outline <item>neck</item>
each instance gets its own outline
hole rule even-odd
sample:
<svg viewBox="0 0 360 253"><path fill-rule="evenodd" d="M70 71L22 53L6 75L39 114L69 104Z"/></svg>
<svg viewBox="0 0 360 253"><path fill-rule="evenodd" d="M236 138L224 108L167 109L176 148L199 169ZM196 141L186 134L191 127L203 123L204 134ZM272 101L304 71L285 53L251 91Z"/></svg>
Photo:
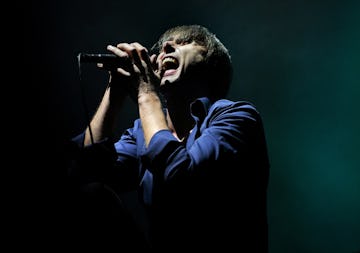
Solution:
<svg viewBox="0 0 360 253"><path fill-rule="evenodd" d="M169 128L173 131L174 135L180 140L182 140L188 136L194 124L194 120L191 115L190 110L190 104L185 103L183 107L179 107L179 104L172 106L171 103L166 105L168 106L167 110L167 119Z"/></svg>
<svg viewBox="0 0 360 253"><path fill-rule="evenodd" d="M190 107L191 103L198 97L206 96L208 93L208 83L203 80L198 80L201 78L194 78L191 80L187 79L166 85L162 87L163 98L166 100L167 113L168 127L172 130L174 134L180 140L187 137L190 131L193 127L195 122L191 114Z"/></svg>

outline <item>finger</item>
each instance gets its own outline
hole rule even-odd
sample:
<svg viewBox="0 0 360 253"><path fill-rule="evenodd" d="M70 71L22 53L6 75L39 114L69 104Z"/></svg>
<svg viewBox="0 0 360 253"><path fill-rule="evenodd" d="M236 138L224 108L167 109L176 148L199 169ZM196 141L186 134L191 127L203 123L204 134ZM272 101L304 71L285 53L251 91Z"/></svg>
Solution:
<svg viewBox="0 0 360 253"><path fill-rule="evenodd" d="M148 65L147 67L151 67L151 63L150 65L148 64L150 61L149 54L148 56L148 51L145 47L140 44L136 42L132 43L132 44L135 48L137 51L138 55L139 55L141 60L142 60ZM143 66L145 67L147 66Z"/></svg>
<svg viewBox="0 0 360 253"><path fill-rule="evenodd" d="M129 56L133 65L138 67L137 68L135 71L135 72L139 73L144 74L145 71L141 61L140 57L136 48L134 44L133 46L133 43L129 44L130 43L119 43L117 46L117 48L127 53Z"/></svg>
<svg viewBox="0 0 360 253"><path fill-rule="evenodd" d="M122 68L117 68L117 72L121 74L121 75L128 76L128 77L131 76L131 73L127 71Z"/></svg>
<svg viewBox="0 0 360 253"><path fill-rule="evenodd" d="M140 60L144 60L146 64L146 58L150 57L148 55L148 50L140 44L136 42L130 44L136 49L137 55L138 55ZM145 67L147 66L142 66Z"/></svg>
<svg viewBox="0 0 360 253"><path fill-rule="evenodd" d="M110 64L98 63L96 64L98 68L105 70L109 70L111 71L116 70L117 66Z"/></svg>
<svg viewBox="0 0 360 253"><path fill-rule="evenodd" d="M149 57L147 53L148 52L147 49L140 44L136 42L130 44L135 48L134 55L136 50L136 57L132 57L134 58L134 62L137 67L142 75L143 75L143 78L147 79L147 75L148 69L147 63L146 63L149 58Z"/></svg>
<svg viewBox="0 0 360 253"><path fill-rule="evenodd" d="M112 70L116 70L116 68L120 67L126 69L126 70L131 72L132 70L132 64L129 55L126 51L122 50L121 49L111 45L108 45L107 48L108 50L123 60L119 61L120 62L124 62L119 65L119 63L113 63L111 62L103 64L102 67L106 69Z"/></svg>
<svg viewBox="0 0 360 253"><path fill-rule="evenodd" d="M127 43L120 43L118 44L117 45L117 49L126 53L131 59L133 63L137 63L141 60L139 60L139 56L136 49L134 45Z"/></svg>
<svg viewBox="0 0 360 253"><path fill-rule="evenodd" d="M150 61L148 53L148 50L140 44L136 42L130 44L135 48L140 61L144 61L145 62L141 62L141 66L139 67L146 68L151 67L151 63L150 65L148 64ZM145 63L146 65L143 64Z"/></svg>
<svg viewBox="0 0 360 253"><path fill-rule="evenodd" d="M140 73L141 72L139 68L135 65L134 66L134 70L135 72Z"/></svg>
<svg viewBox="0 0 360 253"><path fill-rule="evenodd" d="M107 48L107 50L111 51L113 53L118 56L122 58L129 58L129 54L125 51L120 49L120 48L110 45L108 45Z"/></svg>
<svg viewBox="0 0 360 253"><path fill-rule="evenodd" d="M148 54L148 50L143 46L139 43L138 42L134 42L130 44L134 47L135 47L139 55L143 54L140 52L144 51L147 55Z"/></svg>
<svg viewBox="0 0 360 253"><path fill-rule="evenodd" d="M158 77L159 74L157 70L158 68L156 64L156 55L153 54L150 58L148 54L147 55L147 51L142 51L141 54L142 54L142 58L146 64L147 66L148 74L151 78Z"/></svg>
<svg viewBox="0 0 360 253"><path fill-rule="evenodd" d="M153 65L156 64L157 55L156 54L152 54L150 57L150 60Z"/></svg>
<svg viewBox="0 0 360 253"><path fill-rule="evenodd" d="M158 72L158 65L156 61L157 61L157 56L158 55L154 54L150 56L150 60L152 67L155 72Z"/></svg>

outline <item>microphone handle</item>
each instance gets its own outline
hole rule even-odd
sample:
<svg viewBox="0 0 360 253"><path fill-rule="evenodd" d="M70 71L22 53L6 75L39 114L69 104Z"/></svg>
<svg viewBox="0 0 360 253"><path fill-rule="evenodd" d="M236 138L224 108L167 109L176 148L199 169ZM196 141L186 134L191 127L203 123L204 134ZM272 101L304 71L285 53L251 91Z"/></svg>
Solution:
<svg viewBox="0 0 360 253"><path fill-rule="evenodd" d="M80 62L89 63L102 63L106 65L116 66L120 67L125 65L130 63L129 62L128 59L121 58L113 54L99 54L79 53L78 55L78 59Z"/></svg>

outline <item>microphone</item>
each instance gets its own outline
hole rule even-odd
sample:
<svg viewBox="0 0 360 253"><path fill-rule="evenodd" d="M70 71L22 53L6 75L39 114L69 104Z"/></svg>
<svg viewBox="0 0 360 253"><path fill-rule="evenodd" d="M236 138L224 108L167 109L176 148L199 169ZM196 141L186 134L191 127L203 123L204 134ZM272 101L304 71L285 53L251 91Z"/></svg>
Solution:
<svg viewBox="0 0 360 253"><path fill-rule="evenodd" d="M130 63L129 59L125 58L121 58L117 56L114 54L99 54L79 53L78 56L78 60L80 64L80 62L89 63L102 63L107 66L115 67L119 67L127 65Z"/></svg>

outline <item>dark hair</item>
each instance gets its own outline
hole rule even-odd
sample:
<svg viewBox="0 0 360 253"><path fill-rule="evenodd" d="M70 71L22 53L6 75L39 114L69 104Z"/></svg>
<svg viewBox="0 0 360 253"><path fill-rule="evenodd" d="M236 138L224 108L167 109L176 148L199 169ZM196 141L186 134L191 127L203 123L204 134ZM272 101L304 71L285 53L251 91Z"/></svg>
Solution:
<svg viewBox="0 0 360 253"><path fill-rule="evenodd" d="M164 32L153 46L151 51L159 53L164 42L171 40L176 36L176 38L182 41L190 42L194 41L208 49L205 55L205 62L207 73L209 74L210 86L212 99L216 99L225 98L229 90L233 72L231 58L227 48L223 44L216 36L215 34L209 31L206 27L199 25L181 25L169 29Z"/></svg>

